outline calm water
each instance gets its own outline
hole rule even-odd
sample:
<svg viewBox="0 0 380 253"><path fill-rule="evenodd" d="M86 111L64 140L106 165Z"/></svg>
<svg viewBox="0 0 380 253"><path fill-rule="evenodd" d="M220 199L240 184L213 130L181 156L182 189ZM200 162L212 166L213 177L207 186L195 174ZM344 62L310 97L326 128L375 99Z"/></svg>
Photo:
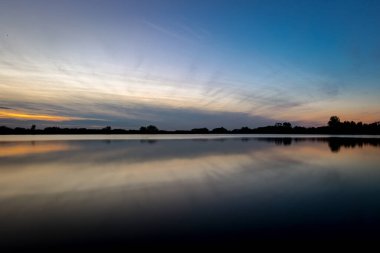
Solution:
<svg viewBox="0 0 380 253"><path fill-rule="evenodd" d="M0 249L72 249L97 247L120 247L138 243L164 244L169 243L214 243L219 244L259 240L376 239L380 233L380 138L279 137L237 136L194 136L190 138L161 136L129 137L121 136L0 136Z"/></svg>

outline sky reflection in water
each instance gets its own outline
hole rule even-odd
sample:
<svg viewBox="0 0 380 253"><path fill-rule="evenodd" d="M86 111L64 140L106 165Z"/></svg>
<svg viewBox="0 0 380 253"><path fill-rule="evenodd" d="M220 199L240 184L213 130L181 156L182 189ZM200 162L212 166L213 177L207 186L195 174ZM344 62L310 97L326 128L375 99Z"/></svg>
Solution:
<svg viewBox="0 0 380 253"><path fill-rule="evenodd" d="M380 139L323 138L221 138L216 139L162 140L103 140L0 142L0 236L0 246L7 247L22 245L37 247L44 245L59 245L63 247L97 245L123 245L127 243L143 241L168 242L212 242L261 239L312 238L370 238L380 231L380 201L377 197L380 192Z"/></svg>

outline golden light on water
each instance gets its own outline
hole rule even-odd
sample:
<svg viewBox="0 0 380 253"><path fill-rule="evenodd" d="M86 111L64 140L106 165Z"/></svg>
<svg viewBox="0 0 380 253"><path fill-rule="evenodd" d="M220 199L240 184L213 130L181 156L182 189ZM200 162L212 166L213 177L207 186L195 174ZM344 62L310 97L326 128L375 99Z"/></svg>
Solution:
<svg viewBox="0 0 380 253"><path fill-rule="evenodd" d="M0 158L3 157L9 157L22 156L34 154L46 154L52 152L63 151L68 150L73 148L69 145L64 143L48 143L28 144L24 144L22 143L20 144L0 145Z"/></svg>

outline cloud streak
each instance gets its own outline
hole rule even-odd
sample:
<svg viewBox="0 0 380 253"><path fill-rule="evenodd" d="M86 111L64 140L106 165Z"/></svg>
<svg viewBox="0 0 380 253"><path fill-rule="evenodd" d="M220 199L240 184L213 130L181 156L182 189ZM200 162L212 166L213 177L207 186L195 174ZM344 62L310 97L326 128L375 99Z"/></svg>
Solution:
<svg viewBox="0 0 380 253"><path fill-rule="evenodd" d="M6 119L27 120L47 121L60 122L66 121L81 120L87 120L88 118L75 117L63 116L55 115L37 114L33 114L20 111L16 111L12 110L13 111L5 110L0 110L0 119Z"/></svg>
<svg viewBox="0 0 380 253"><path fill-rule="evenodd" d="M240 120L234 120L236 128L239 124L256 125L282 120L302 122L305 118L303 112L312 110L314 104L327 103L333 98L337 96L336 89L327 85L325 80L319 87L314 85L314 91L310 91L313 96L302 94L297 90L290 90L286 87L268 85L268 80L261 79L254 86L249 82L232 80L220 74L216 77L202 78L188 78L182 79L169 76L163 77L143 72L138 73L130 72L124 73L113 70L104 70L95 68L89 68L79 64L72 65L62 62L57 66L45 64L29 65L29 68L23 68L14 63L11 72L4 68L0 71L1 89L0 98L3 102L0 118L10 118L26 120L39 120L65 122L80 121L87 122L100 121L114 123L121 127L129 121L133 127L143 123L154 122L165 128L174 125L187 128L177 122L181 114L190 116L188 121L199 121L199 125L213 127L220 125L227 125L232 114L236 114ZM199 120L206 115L214 115L213 120L203 123ZM324 123L329 114L319 116ZM281 78L281 74L277 77L271 77L275 83ZM12 108L18 112L10 112L8 108ZM24 89L25 83L28 83L28 89ZM224 123L219 120L225 116ZM244 116L248 120L242 120ZM252 119L257 120L255 124Z"/></svg>

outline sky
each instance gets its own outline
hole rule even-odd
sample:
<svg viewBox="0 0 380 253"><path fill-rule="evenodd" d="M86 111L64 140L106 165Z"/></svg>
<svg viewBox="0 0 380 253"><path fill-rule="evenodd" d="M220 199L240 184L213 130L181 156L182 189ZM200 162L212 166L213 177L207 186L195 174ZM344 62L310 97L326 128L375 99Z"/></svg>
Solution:
<svg viewBox="0 0 380 253"><path fill-rule="evenodd" d="M325 125L331 115L338 115L343 120L370 122L380 121L380 0L337 1L255 0L248 1L234 0L202 1L164 0L0 0L0 125L27 127L35 123L39 129L48 126L97 128L106 127L135 129L151 123L161 129L189 129L197 127L225 127L231 129L244 126L255 127L287 121L294 125L315 126Z"/></svg>

